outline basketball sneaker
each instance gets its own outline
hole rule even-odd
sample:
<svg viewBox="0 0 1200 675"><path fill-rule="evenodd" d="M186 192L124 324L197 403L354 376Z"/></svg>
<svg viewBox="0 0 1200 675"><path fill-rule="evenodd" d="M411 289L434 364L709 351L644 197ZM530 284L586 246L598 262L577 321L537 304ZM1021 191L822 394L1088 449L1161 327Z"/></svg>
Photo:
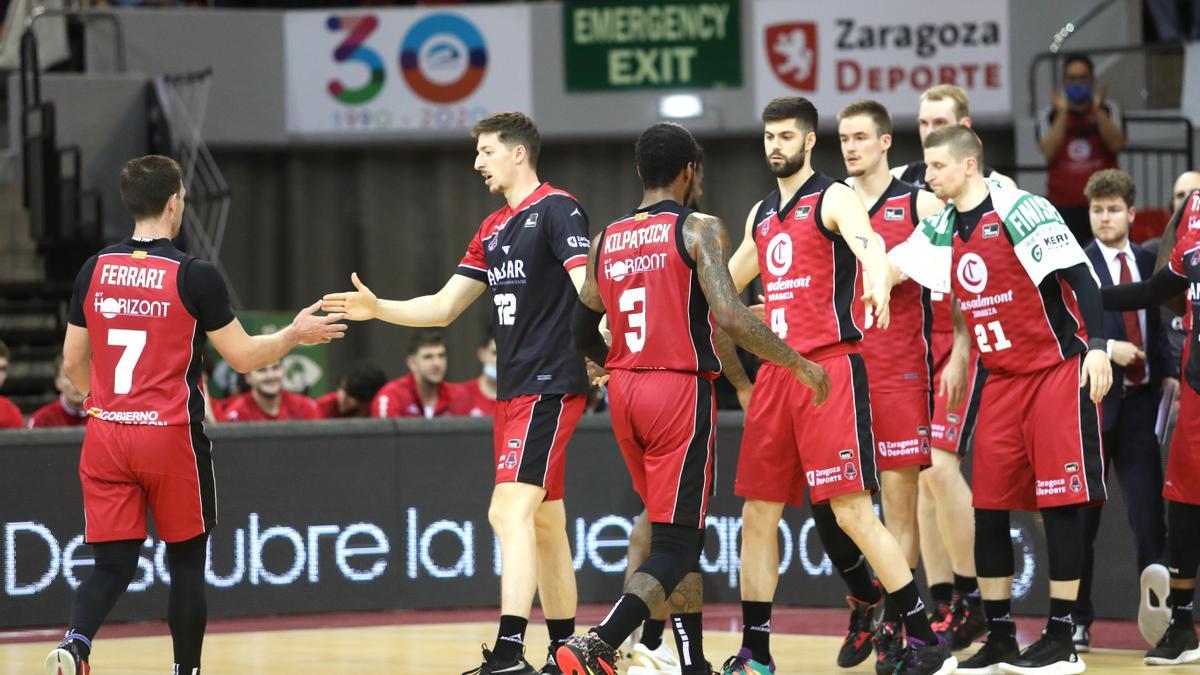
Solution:
<svg viewBox="0 0 1200 675"><path fill-rule="evenodd" d="M863 662L871 654L872 637L883 608L883 592L878 582L873 582L879 593L879 599L874 603L869 604L847 595L847 602L851 610L847 633L838 652L837 665L843 668L851 668Z"/></svg>
<svg viewBox="0 0 1200 675"><path fill-rule="evenodd" d="M1039 640L1028 647L1016 658L1004 660L1000 665L1000 672L1018 675L1072 675L1084 672L1085 665L1076 652L1071 636L1061 637L1051 637L1044 634Z"/></svg>
<svg viewBox="0 0 1200 675"><path fill-rule="evenodd" d="M969 646L987 631L987 621L982 608L982 600L978 597L962 596L956 595L952 603L952 618L945 636L952 651L962 650Z"/></svg>
<svg viewBox="0 0 1200 675"><path fill-rule="evenodd" d="M938 636L948 635L949 630L953 616L952 604L939 601L929 617L931 628Z"/></svg>
<svg viewBox="0 0 1200 675"><path fill-rule="evenodd" d="M1194 624L1181 624L1177 622L1172 622L1156 646L1147 653L1143 662L1148 665L1180 665L1200 660L1200 645Z"/></svg>
<svg viewBox="0 0 1200 675"><path fill-rule="evenodd" d="M901 632L900 623L885 621L878 625L871 639L876 655L875 672L879 675L887 675L894 672L898 663L904 658L904 642Z"/></svg>
<svg viewBox="0 0 1200 675"><path fill-rule="evenodd" d="M537 675L538 673L521 655L511 661L499 661L487 647L482 645L483 663L478 668L463 672L462 675Z"/></svg>
<svg viewBox="0 0 1200 675"><path fill-rule="evenodd" d="M764 664L754 660L750 650L744 647L739 650L738 654L727 659L722 668L721 675L770 675L776 672L776 668L773 658L769 664Z"/></svg>
<svg viewBox="0 0 1200 675"><path fill-rule="evenodd" d="M1138 624L1141 634L1148 644L1156 645L1167 630L1171 620L1171 610L1167 603L1170 590L1169 584L1170 576L1166 567L1156 563L1147 566L1142 572L1140 578L1140 599L1138 611Z"/></svg>
<svg viewBox="0 0 1200 675"><path fill-rule="evenodd" d="M907 640L908 644L903 650L892 672L897 674L914 675L949 675L956 670L958 663L944 639L938 638L936 643L927 645L923 641L910 636Z"/></svg>
<svg viewBox="0 0 1200 675"><path fill-rule="evenodd" d="M47 675L90 675L90 667L88 661L81 656L77 644L74 640L63 642L48 655L45 661L45 671Z"/></svg>
<svg viewBox="0 0 1200 675"><path fill-rule="evenodd" d="M681 667L680 662L675 652L668 645L664 639L658 648L652 650L640 642L634 646L626 675L680 675Z"/></svg>
<svg viewBox="0 0 1200 675"><path fill-rule="evenodd" d="M1010 662L1020 657L1020 651L1019 646L1014 636L993 633L989 633L987 639L977 652L958 666L956 672L965 675L997 675L1001 673L1000 664L1004 662Z"/></svg>
<svg viewBox="0 0 1200 675"><path fill-rule="evenodd" d="M604 642L594 631L585 635L572 637L556 651L556 660L564 675L616 675L621 654L618 650Z"/></svg>

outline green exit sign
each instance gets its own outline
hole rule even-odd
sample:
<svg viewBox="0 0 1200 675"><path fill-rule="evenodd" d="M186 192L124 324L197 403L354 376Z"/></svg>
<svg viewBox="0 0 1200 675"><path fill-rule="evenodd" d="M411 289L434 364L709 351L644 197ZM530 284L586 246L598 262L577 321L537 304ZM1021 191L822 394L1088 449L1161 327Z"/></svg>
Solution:
<svg viewBox="0 0 1200 675"><path fill-rule="evenodd" d="M567 90L573 92L645 88L706 88L740 86L742 81L740 0L724 0L687 2L625 1L610 2L581 0L566 2L563 12L563 28Z"/></svg>

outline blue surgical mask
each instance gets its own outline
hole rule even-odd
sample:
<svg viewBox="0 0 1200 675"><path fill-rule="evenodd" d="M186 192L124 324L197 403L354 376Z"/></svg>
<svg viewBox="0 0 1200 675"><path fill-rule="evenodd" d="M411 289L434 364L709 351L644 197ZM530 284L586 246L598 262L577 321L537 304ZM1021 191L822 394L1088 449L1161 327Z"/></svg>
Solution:
<svg viewBox="0 0 1200 675"><path fill-rule="evenodd" d="M482 372L485 377L492 380L496 380L497 376L497 369L495 364L483 364L483 368Z"/></svg>
<svg viewBox="0 0 1200 675"><path fill-rule="evenodd" d="M1091 85L1083 83L1069 83L1064 88L1064 92L1067 99L1070 103L1077 104L1081 104L1090 101L1092 94L1092 89Z"/></svg>

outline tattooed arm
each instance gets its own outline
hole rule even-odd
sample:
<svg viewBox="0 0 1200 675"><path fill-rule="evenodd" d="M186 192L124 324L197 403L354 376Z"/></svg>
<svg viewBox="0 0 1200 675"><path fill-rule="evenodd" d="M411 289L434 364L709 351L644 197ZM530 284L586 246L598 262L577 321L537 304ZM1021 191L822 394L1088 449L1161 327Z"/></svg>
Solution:
<svg viewBox="0 0 1200 675"><path fill-rule="evenodd" d="M722 373L736 390L740 406L744 411L748 408L753 389L753 384L750 380L737 354L737 346L729 334L717 327L714 332L713 338L717 353L722 363Z"/></svg>
<svg viewBox="0 0 1200 675"><path fill-rule="evenodd" d="M765 360L772 361L792 371L799 381L814 391L814 404L820 404L828 396L830 381L822 368L801 356L780 339L741 302L728 269L730 243L727 230L720 219L704 214L692 213L682 227L685 248L695 262L700 286L709 304L718 327L730 335L736 342Z"/></svg>

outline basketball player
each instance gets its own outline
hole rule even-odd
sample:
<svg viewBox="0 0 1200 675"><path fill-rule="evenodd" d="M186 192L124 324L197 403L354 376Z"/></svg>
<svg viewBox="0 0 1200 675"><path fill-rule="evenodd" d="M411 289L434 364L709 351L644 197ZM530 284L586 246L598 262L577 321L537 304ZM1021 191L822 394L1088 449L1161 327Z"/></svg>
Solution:
<svg viewBox="0 0 1200 675"><path fill-rule="evenodd" d="M969 114L969 97L965 90L952 84L941 84L930 88L923 92L920 98L918 117L919 135L922 143L930 133L946 126L958 125L971 127L973 122ZM891 173L900 180L914 185L920 188L926 188L925 175L926 163L922 160L891 168ZM1011 178L994 170L990 167L983 166L984 178L1000 182L1004 187L1015 188L1016 184Z"/></svg>
<svg viewBox="0 0 1200 675"><path fill-rule="evenodd" d="M764 146L769 168L777 179L777 188L754 207L747 218L745 238L730 262L730 271L739 291L761 274L766 297L764 311L771 329L794 349L825 368L831 381L830 402L819 408L809 407L810 394L792 383L788 372L768 363L760 369L747 418L734 493L744 498L741 585L744 624L742 649L725 664L725 674L774 673L769 647L771 604L778 578L777 527L785 504L801 505L806 482L823 542L854 596L870 606L880 601L879 589L868 574L860 549L900 608L910 642L900 667L906 672L949 673L956 663L931 630L902 549L873 511L870 493L878 489L866 369L858 347L863 335L862 320L853 309L859 295L875 309L874 322L886 329L892 280L885 252L871 226L868 213L852 189L812 170L810 156L816 141L817 111L807 99L786 96L772 100L763 111ZM839 526L859 549L834 550ZM867 279L858 276L860 259Z"/></svg>
<svg viewBox="0 0 1200 675"><path fill-rule="evenodd" d="M552 644L543 673L559 673L554 661L555 648L574 633L576 590L571 553L566 535L563 496L566 446L584 409L588 384L584 362L570 341L571 309L586 272L589 222L581 206L570 194L539 181L536 170L541 138L533 120L522 113L510 112L485 116L471 131L478 141L475 164L491 194L503 195L507 203L485 219L454 274L438 293L405 301L381 300L353 274L356 291L326 295L324 306L353 320L377 319L405 326L445 326L452 322L490 286L495 310L498 394L494 420L494 456L496 479L488 518L499 540L503 564L501 579L501 614L495 646L483 651L483 664L471 673L527 674L536 672L523 658L524 637L535 592L539 594Z"/></svg>
<svg viewBox="0 0 1200 675"><path fill-rule="evenodd" d="M1151 665L1177 665L1200 660L1200 647L1194 622L1194 601L1197 571L1200 566L1200 540L1195 536L1200 530L1200 442L1200 360L1195 345L1200 336L1200 237L1200 190L1193 190L1182 200L1168 228L1178 233L1168 266L1146 281L1103 288L1102 293L1105 309L1125 311L1154 307L1186 290L1192 314L1191 334L1184 351L1184 383L1182 388L1178 421L1172 439L1163 493L1167 506L1170 588L1168 601L1171 611L1170 625L1154 647L1146 654L1145 663Z"/></svg>
<svg viewBox="0 0 1200 675"><path fill-rule="evenodd" d="M867 370L873 411L888 411L872 416L877 468L882 472L882 505L886 525L900 544L910 569L915 569L919 558L917 518L918 474L931 463L930 425L933 403L932 309L929 291L909 279L893 287L889 306L891 322L886 332L874 325L870 313L865 314L862 354ZM906 240L920 221L945 208L944 203L931 193L896 179L889 172L887 158L892 139L892 119L884 105L866 99L846 106L838 115L838 130L842 153L851 186L867 208L872 228L888 249ZM902 647L899 610L888 600L882 622L874 631L878 672L891 673ZM854 667L869 654L869 607L851 596L848 600L853 609L855 628L838 659L841 667ZM944 381L941 385L956 388L948 397L955 405L963 398L965 383ZM955 358L968 358L970 341L963 326ZM854 547L849 540L842 547Z"/></svg>
<svg viewBox="0 0 1200 675"><path fill-rule="evenodd" d="M672 595L682 596L685 613L674 621L699 613L701 585L699 563L707 504L713 484L716 399L713 382L722 369L714 334L718 328L761 357L777 363L806 388L809 403L823 404L830 385L822 368L796 354L741 303L728 272L728 235L720 219L684 207L700 158L699 146L688 131L677 124L659 123L644 131L636 144L636 164L644 188L642 202L633 213L608 225L592 243L587 276L575 314L573 334L581 351L611 372L609 386L614 431L636 489L645 504L651 526L651 553L630 578L621 597L606 618L588 634L573 638L558 651L559 663L567 675L615 675L619 644L653 613L660 612ZM687 637L681 659L684 675L712 672L700 648L701 625L684 626ZM606 312L613 348L606 347L597 329Z"/></svg>
<svg viewBox="0 0 1200 675"><path fill-rule="evenodd" d="M1057 211L1043 198L983 180L983 148L976 134L965 126L949 126L930 134L924 141L928 183L938 197L954 202L933 218L923 221L909 240L893 249L889 257L905 273L931 290L955 293L989 374L983 390L974 453L975 556L989 632L983 647L960 667L959 672L1076 673L1084 669L1073 644L1071 618L1083 561L1083 526L1078 507L1105 499L1098 405L1110 386L1112 373L1102 336L1098 287L1083 253ZM1039 640L1020 653L1010 612L1014 566L1009 517L1010 509L1039 510L1045 525L1049 555L1050 609L1046 629ZM954 360L947 368L962 368Z"/></svg>
<svg viewBox="0 0 1200 675"><path fill-rule="evenodd" d="M211 446L203 431L204 398L200 388L201 360L206 335L230 365L244 373L277 361L296 345L326 343L345 334L341 315L315 316L319 302L300 312L288 327L272 335L249 336L234 315L218 269L175 248L170 241L180 232L185 195L178 163L164 156L148 156L128 161L120 175L120 197L135 221L133 236L100 252L85 263L75 281L63 351L65 373L85 396L89 416L80 461L85 517L85 541L94 548L93 573L76 589L68 633L45 661L47 675L88 675L92 641L105 618L134 577L145 538L147 507L152 511L159 538L166 543L167 565L171 580L167 618L173 642L176 675L199 675L207 613L204 575L208 534L217 521Z"/></svg>

